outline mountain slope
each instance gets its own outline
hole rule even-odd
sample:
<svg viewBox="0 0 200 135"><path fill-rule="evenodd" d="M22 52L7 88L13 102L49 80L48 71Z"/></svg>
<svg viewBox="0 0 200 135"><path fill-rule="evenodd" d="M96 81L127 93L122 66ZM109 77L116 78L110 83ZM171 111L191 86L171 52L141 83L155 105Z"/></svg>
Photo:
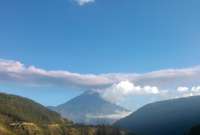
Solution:
<svg viewBox="0 0 200 135"><path fill-rule="evenodd" d="M200 123L200 96L195 96L197 97L192 97L177 99L159 102L154 103L146 105L130 115L123 119L122 119L115 123L115 126L128 129L132 131L134 130L136 134L145 135L182 135L188 132L191 127Z"/></svg>
<svg viewBox="0 0 200 135"><path fill-rule="evenodd" d="M68 118L78 123L93 124L109 124L116 120L118 116L119 116L123 113L127 113L129 111L126 109L117 105L111 103L103 99L98 93L94 92L86 92L63 104L56 107L51 107L53 110L58 112L63 116Z"/></svg>
<svg viewBox="0 0 200 135"><path fill-rule="evenodd" d="M62 126L69 124L71 124L71 122L67 121L68 120L62 118L58 113L54 112L35 102L29 99L13 95L5 94L4 93L0 93L0 134L5 135L49 135L51 134L50 129L52 128L48 126L54 125L58 125L56 129L61 129ZM60 135L62 134L57 134Z"/></svg>
<svg viewBox="0 0 200 135"><path fill-rule="evenodd" d="M58 113L54 112L39 104L29 99L13 95L11 95L0 93L0 114L2 115L11 117L13 121L22 121L38 123L44 123L48 124L55 123L62 123L63 121L61 117Z"/></svg>

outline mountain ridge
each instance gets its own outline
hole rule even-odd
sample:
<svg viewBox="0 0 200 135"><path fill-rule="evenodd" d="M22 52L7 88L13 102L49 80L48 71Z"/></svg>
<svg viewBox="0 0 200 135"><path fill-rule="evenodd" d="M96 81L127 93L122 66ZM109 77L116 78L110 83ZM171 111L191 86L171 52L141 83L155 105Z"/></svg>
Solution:
<svg viewBox="0 0 200 135"><path fill-rule="evenodd" d="M123 128L128 129L132 131L134 130L136 134L147 135L180 135L187 134L192 126L196 125L200 123L200 96L194 96L192 97L182 98L169 100L161 101L153 103L148 104L139 109L130 115L118 121L114 124L114 126Z"/></svg>

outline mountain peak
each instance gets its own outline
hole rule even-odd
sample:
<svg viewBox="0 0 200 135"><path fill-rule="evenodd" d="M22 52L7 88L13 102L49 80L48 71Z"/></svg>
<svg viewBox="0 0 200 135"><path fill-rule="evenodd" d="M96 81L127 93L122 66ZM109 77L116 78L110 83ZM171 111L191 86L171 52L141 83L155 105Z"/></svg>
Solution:
<svg viewBox="0 0 200 135"><path fill-rule="evenodd" d="M98 92L92 91L87 91L63 104L56 106L58 107L50 108L60 113L61 115L70 119L77 123L92 124L110 124L127 114L129 114L130 111L122 107L109 102L103 99Z"/></svg>

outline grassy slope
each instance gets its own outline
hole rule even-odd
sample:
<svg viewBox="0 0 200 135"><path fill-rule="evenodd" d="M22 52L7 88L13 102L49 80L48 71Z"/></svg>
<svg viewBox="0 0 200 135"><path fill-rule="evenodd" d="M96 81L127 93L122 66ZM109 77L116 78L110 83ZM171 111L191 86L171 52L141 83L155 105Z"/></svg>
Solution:
<svg viewBox="0 0 200 135"><path fill-rule="evenodd" d="M12 118L12 121L24 121L38 123L46 124L53 123L62 123L63 121L63 119L61 119L60 115L54 112L49 110L43 106L31 100L17 96L5 94L0 93L0 114Z"/></svg>

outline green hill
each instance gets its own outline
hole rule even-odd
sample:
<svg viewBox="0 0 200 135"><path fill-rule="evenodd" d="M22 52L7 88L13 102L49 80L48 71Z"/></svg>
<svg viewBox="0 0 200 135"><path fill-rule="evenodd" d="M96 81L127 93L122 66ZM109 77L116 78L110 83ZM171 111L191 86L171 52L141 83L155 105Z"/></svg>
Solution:
<svg viewBox="0 0 200 135"><path fill-rule="evenodd" d="M57 113L47 109L47 108L29 99L13 95L6 94L2 93L0 93L0 134L3 135L9 135L16 134L16 133L20 135L45 135L50 134L50 129L55 128L53 129L57 128L59 131L64 126L72 124L71 122L65 119L64 119Z"/></svg>
<svg viewBox="0 0 200 135"><path fill-rule="evenodd" d="M0 93L0 114L4 116L4 117L8 117L11 118L10 121L20 121L33 122L39 124L45 124L62 123L63 121L63 120L58 113L54 112L49 110L43 106L29 99L17 96L5 94Z"/></svg>

